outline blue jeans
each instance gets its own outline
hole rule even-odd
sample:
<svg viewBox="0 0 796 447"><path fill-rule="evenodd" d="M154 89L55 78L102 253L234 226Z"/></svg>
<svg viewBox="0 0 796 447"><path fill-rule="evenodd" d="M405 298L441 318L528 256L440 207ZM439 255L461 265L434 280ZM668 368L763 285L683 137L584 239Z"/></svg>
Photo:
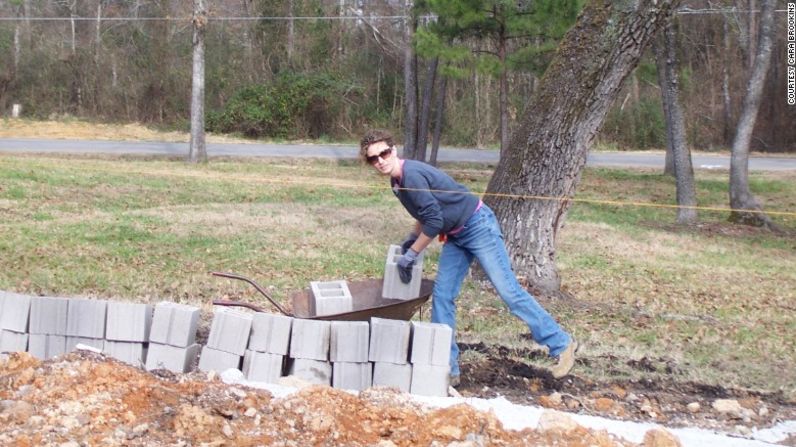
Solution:
<svg viewBox="0 0 796 447"><path fill-rule="evenodd" d="M514 274L503 240L503 236L493 211L484 204L478 211L471 216L459 233L449 237L442 249L439 261L438 270L433 291L432 322L448 324L454 331L450 360L452 377L460 375L458 360L459 350L455 340L456 320L456 308L455 301L460 291L462 283L473 259L477 259L499 295L511 312L527 324L535 341L548 347L551 356L557 356L569 345L571 338L556 322L518 282Z"/></svg>

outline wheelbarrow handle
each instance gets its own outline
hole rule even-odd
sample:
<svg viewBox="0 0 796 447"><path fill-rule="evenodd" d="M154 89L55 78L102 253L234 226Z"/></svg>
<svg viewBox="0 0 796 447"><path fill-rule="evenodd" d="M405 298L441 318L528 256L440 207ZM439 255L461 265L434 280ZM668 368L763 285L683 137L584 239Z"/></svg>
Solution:
<svg viewBox="0 0 796 447"><path fill-rule="evenodd" d="M284 315L292 317L294 316L287 311L279 304L258 284L254 281L243 276L231 273L219 272L209 272L215 276L240 280L248 283L254 287L261 294L275 307ZM217 300L212 303L227 306L237 306L246 307L259 312L263 310L257 306L246 303L234 301Z"/></svg>

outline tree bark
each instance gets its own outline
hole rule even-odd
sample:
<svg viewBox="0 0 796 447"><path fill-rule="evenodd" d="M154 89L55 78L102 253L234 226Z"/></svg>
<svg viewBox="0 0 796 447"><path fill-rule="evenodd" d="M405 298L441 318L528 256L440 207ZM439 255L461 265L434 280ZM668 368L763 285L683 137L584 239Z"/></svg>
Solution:
<svg viewBox="0 0 796 447"><path fill-rule="evenodd" d="M431 105L439 58L434 58L428 62L427 72L421 97L421 105L417 138L416 160L426 161L426 153L431 111Z"/></svg>
<svg viewBox="0 0 796 447"><path fill-rule="evenodd" d="M500 156L505 157L508 150L510 134L509 135L508 112L508 86L506 60L506 48L508 39L502 26L501 27L498 51L498 55L501 67L501 72L499 78L499 98Z"/></svg>
<svg viewBox="0 0 796 447"><path fill-rule="evenodd" d="M102 7L102 0L97 0L97 20L95 26L95 52L94 56L95 68L99 70L99 64L101 48L101 29Z"/></svg>
<svg viewBox="0 0 796 447"><path fill-rule="evenodd" d="M769 217L763 213L760 205L751 192L748 180L748 170L749 148L762 96L762 92L771 60L773 23L775 0L762 0L760 26L760 34L757 44L754 68L749 79L740 117L732 147L730 166L730 180L729 191L731 212L729 220L732 222L778 230Z"/></svg>
<svg viewBox="0 0 796 447"><path fill-rule="evenodd" d="M723 22L723 52L722 75L723 118L723 141L726 146L732 145L732 103L729 89L730 55L730 33L728 19L725 15Z"/></svg>
<svg viewBox="0 0 796 447"><path fill-rule="evenodd" d="M77 0L73 0L73 1L69 3L70 18L71 32L71 49L73 58L76 54L76 26L75 19L76 15Z"/></svg>
<svg viewBox="0 0 796 447"><path fill-rule="evenodd" d="M447 77L443 76L441 79L440 84L438 88L436 109L435 111L434 130L432 140L432 147L429 162L431 165L436 166L442 128L444 123L444 118L445 100L447 84Z"/></svg>
<svg viewBox="0 0 796 447"><path fill-rule="evenodd" d="M691 224L697 221L697 212L693 207L697 205L693 169L690 150L687 146L683 111L679 99L679 81L674 26L670 21L661 31L661 36L655 44L655 51L662 102L666 121L668 147L672 154L676 184L676 193L677 203L680 207L677 212L677 224Z"/></svg>
<svg viewBox="0 0 796 447"><path fill-rule="evenodd" d="M20 24L16 22L14 29L14 39L13 37L14 45L13 68L13 72L17 72L19 67L21 51L21 39L20 35L21 33Z"/></svg>
<svg viewBox="0 0 796 447"><path fill-rule="evenodd" d="M289 16L288 25L287 48L287 55L288 63L292 64L294 48L294 0L289 0L287 8L288 8L288 18ZM342 6L342 0L341 2L341 10L340 15L343 16Z"/></svg>
<svg viewBox="0 0 796 447"><path fill-rule="evenodd" d="M189 154L189 162L194 163L207 163L207 154L205 141L204 118L205 65L204 52L204 35L207 22L207 14L204 0L193 0L193 36L192 40L193 52L193 64L191 106L191 134Z"/></svg>
<svg viewBox="0 0 796 447"><path fill-rule="evenodd" d="M530 283L535 290L556 294L560 288L560 278L555 263L555 242L580 179L591 144L624 80L636 65L653 35L678 4L679 0L648 0L626 1L592 0L585 6L573 28L566 34L511 139L507 156L501 158L488 187L486 201L495 210L503 230L506 244L519 277ZM544 196L546 200L518 198L511 195Z"/></svg>
<svg viewBox="0 0 796 447"><path fill-rule="evenodd" d="M404 57L405 116L404 125L405 135L403 156L407 159L415 159L417 152L416 144L417 142L418 118L417 95L417 64L416 55L412 47L413 34L416 23L411 14L412 6L412 0L406 0L406 14L408 18L405 24Z"/></svg>
<svg viewBox="0 0 796 447"><path fill-rule="evenodd" d="M666 126L666 143L663 175L675 176L674 154L673 143L674 139L672 134L671 119L669 96L666 93L666 85L667 83L665 75L666 71L666 60L665 49L660 42L653 45L655 52L657 69L659 81L659 85L661 90L661 100L663 113ZM664 54L657 54L661 52Z"/></svg>

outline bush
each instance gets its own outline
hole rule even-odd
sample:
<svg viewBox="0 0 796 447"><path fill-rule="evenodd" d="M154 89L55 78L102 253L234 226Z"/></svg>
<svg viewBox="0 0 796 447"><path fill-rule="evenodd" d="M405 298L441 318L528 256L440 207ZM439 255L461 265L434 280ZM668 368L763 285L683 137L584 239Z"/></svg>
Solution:
<svg viewBox="0 0 796 447"><path fill-rule="evenodd" d="M316 138L330 133L333 120L342 107L348 88L342 81L328 74L307 74L285 73L277 77L273 83L249 86L237 91L221 110L208 113L207 122L208 129L215 132L229 133L238 132L250 137L301 138L307 137Z"/></svg>

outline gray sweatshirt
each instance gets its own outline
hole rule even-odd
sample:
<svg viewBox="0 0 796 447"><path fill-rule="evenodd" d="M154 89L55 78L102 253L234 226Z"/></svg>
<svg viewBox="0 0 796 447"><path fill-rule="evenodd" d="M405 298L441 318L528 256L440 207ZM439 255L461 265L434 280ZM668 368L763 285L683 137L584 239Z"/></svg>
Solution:
<svg viewBox="0 0 796 447"><path fill-rule="evenodd" d="M464 186L454 181L450 176L438 169L425 163L413 160L405 160L403 165L402 176L399 183L391 177L392 190L404 207L415 219L421 223L422 231L426 236L433 238L440 233L447 233L464 225L475 211L480 201L478 197L474 195Z"/></svg>

